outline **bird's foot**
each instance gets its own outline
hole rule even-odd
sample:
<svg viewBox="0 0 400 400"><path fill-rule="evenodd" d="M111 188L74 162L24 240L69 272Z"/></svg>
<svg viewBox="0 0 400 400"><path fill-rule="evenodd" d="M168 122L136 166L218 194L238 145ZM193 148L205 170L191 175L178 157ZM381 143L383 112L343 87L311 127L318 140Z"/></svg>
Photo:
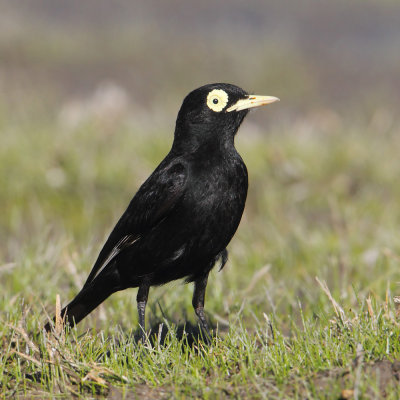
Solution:
<svg viewBox="0 0 400 400"><path fill-rule="evenodd" d="M204 307L197 307L196 309L195 307L195 312L198 317L200 324L202 338L204 338L207 344L210 345L212 344L212 335L208 326L205 316L204 311Z"/></svg>

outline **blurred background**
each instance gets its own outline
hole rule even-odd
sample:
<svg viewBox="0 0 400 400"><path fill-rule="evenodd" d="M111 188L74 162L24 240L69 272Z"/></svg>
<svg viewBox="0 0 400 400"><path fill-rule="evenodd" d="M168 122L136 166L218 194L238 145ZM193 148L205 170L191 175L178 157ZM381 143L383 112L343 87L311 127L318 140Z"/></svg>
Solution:
<svg viewBox="0 0 400 400"><path fill-rule="evenodd" d="M40 295L45 303L53 301L55 292L63 291L63 301L75 292L86 276L102 242L140 184L164 156L171 145L176 115L185 94L200 85L215 82L231 82L252 93L279 96L282 102L250 114L237 137L237 147L250 168L250 192L245 216L231 250L233 268L216 278L212 291L218 301L225 291L222 315L234 302L234 290L253 291L252 277L259 271L265 276L254 300L265 308L263 290L291 292L296 299L304 290L287 277L298 276L312 287L314 274L325 277L342 295L356 270L364 277L377 270L376 289L387 281L382 264L390 271L396 260L386 255L396 253L400 220L398 179L400 79L400 2L392 1L248 0L190 2L181 0L163 2L152 0L20 1L0 0L0 275L9 295L22 292ZM371 287L360 278L359 288ZM245 268L247 279L239 279ZM224 285L233 290L230 298Z"/></svg>

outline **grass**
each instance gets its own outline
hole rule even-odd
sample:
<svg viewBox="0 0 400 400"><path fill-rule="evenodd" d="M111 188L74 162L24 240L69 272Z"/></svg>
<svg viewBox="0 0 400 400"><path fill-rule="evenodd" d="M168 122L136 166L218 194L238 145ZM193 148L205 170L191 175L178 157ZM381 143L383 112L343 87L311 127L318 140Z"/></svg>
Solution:
<svg viewBox="0 0 400 400"><path fill-rule="evenodd" d="M250 116L238 135L237 146L248 166L250 178L250 190L245 214L238 232L230 246L230 260L222 272L212 271L206 299L206 310L217 334L209 347L200 338L191 304L191 287L178 282L151 290L147 324L152 329L149 343L138 342L135 289L115 294L74 330L47 336L37 334L47 316L54 313L57 293L64 305L77 292L87 275L105 237L136 189L166 153L172 139L173 119L154 120L145 112L139 122L126 110L114 118L90 113L73 125L53 112L17 114L1 105L0 190L0 280L0 392L3 398L136 397L169 398L373 398L382 397L396 399L400 395L397 383L400 376L400 330L393 298L398 291L400 250L398 230L400 223L400 187L398 183L400 137L398 128L385 113L353 122L322 112L304 121L285 122L265 129Z"/></svg>

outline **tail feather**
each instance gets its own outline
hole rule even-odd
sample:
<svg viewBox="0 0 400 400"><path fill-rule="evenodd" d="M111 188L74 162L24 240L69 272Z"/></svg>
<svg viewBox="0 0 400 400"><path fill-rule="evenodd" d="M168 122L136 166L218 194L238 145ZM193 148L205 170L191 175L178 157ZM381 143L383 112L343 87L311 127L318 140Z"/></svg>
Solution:
<svg viewBox="0 0 400 400"><path fill-rule="evenodd" d="M61 317L64 322L72 327L79 323L84 318L113 293L119 289L115 289L109 280L105 280L99 277L89 285L83 288L73 300L65 307L61 311ZM55 316L53 319L53 323L49 322L45 324L44 328L47 332L51 330L55 320Z"/></svg>

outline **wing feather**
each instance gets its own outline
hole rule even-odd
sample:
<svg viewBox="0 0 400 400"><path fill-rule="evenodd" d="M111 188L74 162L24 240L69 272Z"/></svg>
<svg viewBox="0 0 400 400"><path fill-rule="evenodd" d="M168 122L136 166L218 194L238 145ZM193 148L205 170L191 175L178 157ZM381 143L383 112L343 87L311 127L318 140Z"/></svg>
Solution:
<svg viewBox="0 0 400 400"><path fill-rule="evenodd" d="M185 190L187 179L187 167L181 162L176 160L172 163L167 162L168 156L144 183L131 201L128 207L116 225L103 247L84 286L89 284L104 271L113 259L124 250L135 245L146 232L152 229L172 211L183 195Z"/></svg>

